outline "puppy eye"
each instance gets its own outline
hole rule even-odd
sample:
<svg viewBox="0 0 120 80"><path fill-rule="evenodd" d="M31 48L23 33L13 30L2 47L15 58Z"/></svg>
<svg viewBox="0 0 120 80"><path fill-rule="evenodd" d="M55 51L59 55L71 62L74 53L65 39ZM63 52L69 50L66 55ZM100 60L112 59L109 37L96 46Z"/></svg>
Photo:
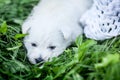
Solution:
<svg viewBox="0 0 120 80"><path fill-rule="evenodd" d="M55 46L49 46L48 48L52 50L53 50L57 47Z"/></svg>
<svg viewBox="0 0 120 80"><path fill-rule="evenodd" d="M37 47L37 44L35 43L31 43L31 44L33 47Z"/></svg>

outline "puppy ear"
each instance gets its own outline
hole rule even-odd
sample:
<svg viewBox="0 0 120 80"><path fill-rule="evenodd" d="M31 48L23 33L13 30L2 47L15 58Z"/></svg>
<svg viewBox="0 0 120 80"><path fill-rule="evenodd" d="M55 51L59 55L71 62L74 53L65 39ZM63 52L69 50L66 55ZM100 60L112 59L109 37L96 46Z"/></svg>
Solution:
<svg viewBox="0 0 120 80"><path fill-rule="evenodd" d="M73 32L68 29L62 29L61 32L63 36L63 37L65 40L72 39L72 33L70 32Z"/></svg>
<svg viewBox="0 0 120 80"><path fill-rule="evenodd" d="M23 24L22 27L22 33L25 34L29 33L29 32L31 28L31 27L25 24Z"/></svg>

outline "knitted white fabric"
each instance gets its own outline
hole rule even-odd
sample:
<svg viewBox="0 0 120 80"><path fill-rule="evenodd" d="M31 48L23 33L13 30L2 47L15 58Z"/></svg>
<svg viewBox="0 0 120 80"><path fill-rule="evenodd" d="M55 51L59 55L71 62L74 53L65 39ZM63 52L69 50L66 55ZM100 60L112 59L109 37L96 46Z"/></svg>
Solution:
<svg viewBox="0 0 120 80"><path fill-rule="evenodd" d="M86 37L91 38L97 40L102 40L107 39L120 35L120 0L94 0L94 3L90 10L89 10L81 17L80 21L84 27L84 32L86 36Z"/></svg>

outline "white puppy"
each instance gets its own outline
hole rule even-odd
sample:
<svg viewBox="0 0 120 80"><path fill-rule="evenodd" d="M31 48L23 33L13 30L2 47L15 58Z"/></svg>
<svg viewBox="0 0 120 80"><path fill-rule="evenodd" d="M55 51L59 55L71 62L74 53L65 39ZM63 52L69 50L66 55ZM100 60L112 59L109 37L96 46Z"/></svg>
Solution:
<svg viewBox="0 0 120 80"><path fill-rule="evenodd" d="M91 1L89 0L41 0L39 4L35 7L34 8L31 14L25 22L23 23L22 28L23 33L27 33L30 34L26 36L24 40L25 47L26 47L28 52L27 55L31 63L35 64L41 61L46 61L54 57L56 57L62 53L66 48L67 47L73 42L74 42L77 36L82 34L82 29L80 25L79 24L79 20L81 16L91 5Z"/></svg>

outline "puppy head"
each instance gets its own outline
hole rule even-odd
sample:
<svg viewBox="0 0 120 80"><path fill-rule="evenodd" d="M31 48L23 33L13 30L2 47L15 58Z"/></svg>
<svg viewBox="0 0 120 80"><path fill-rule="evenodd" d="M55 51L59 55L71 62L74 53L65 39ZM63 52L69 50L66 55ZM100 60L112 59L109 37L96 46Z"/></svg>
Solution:
<svg viewBox="0 0 120 80"><path fill-rule="evenodd" d="M65 49L66 47L70 45L71 39L68 38L68 34L65 34L65 32L60 30L49 30L51 29L42 31L38 30L32 29L29 31L29 35L27 35L24 39L24 43L27 50L27 55L29 59L30 62L34 64L35 64L42 61L46 61L54 57L56 57L62 53Z"/></svg>

